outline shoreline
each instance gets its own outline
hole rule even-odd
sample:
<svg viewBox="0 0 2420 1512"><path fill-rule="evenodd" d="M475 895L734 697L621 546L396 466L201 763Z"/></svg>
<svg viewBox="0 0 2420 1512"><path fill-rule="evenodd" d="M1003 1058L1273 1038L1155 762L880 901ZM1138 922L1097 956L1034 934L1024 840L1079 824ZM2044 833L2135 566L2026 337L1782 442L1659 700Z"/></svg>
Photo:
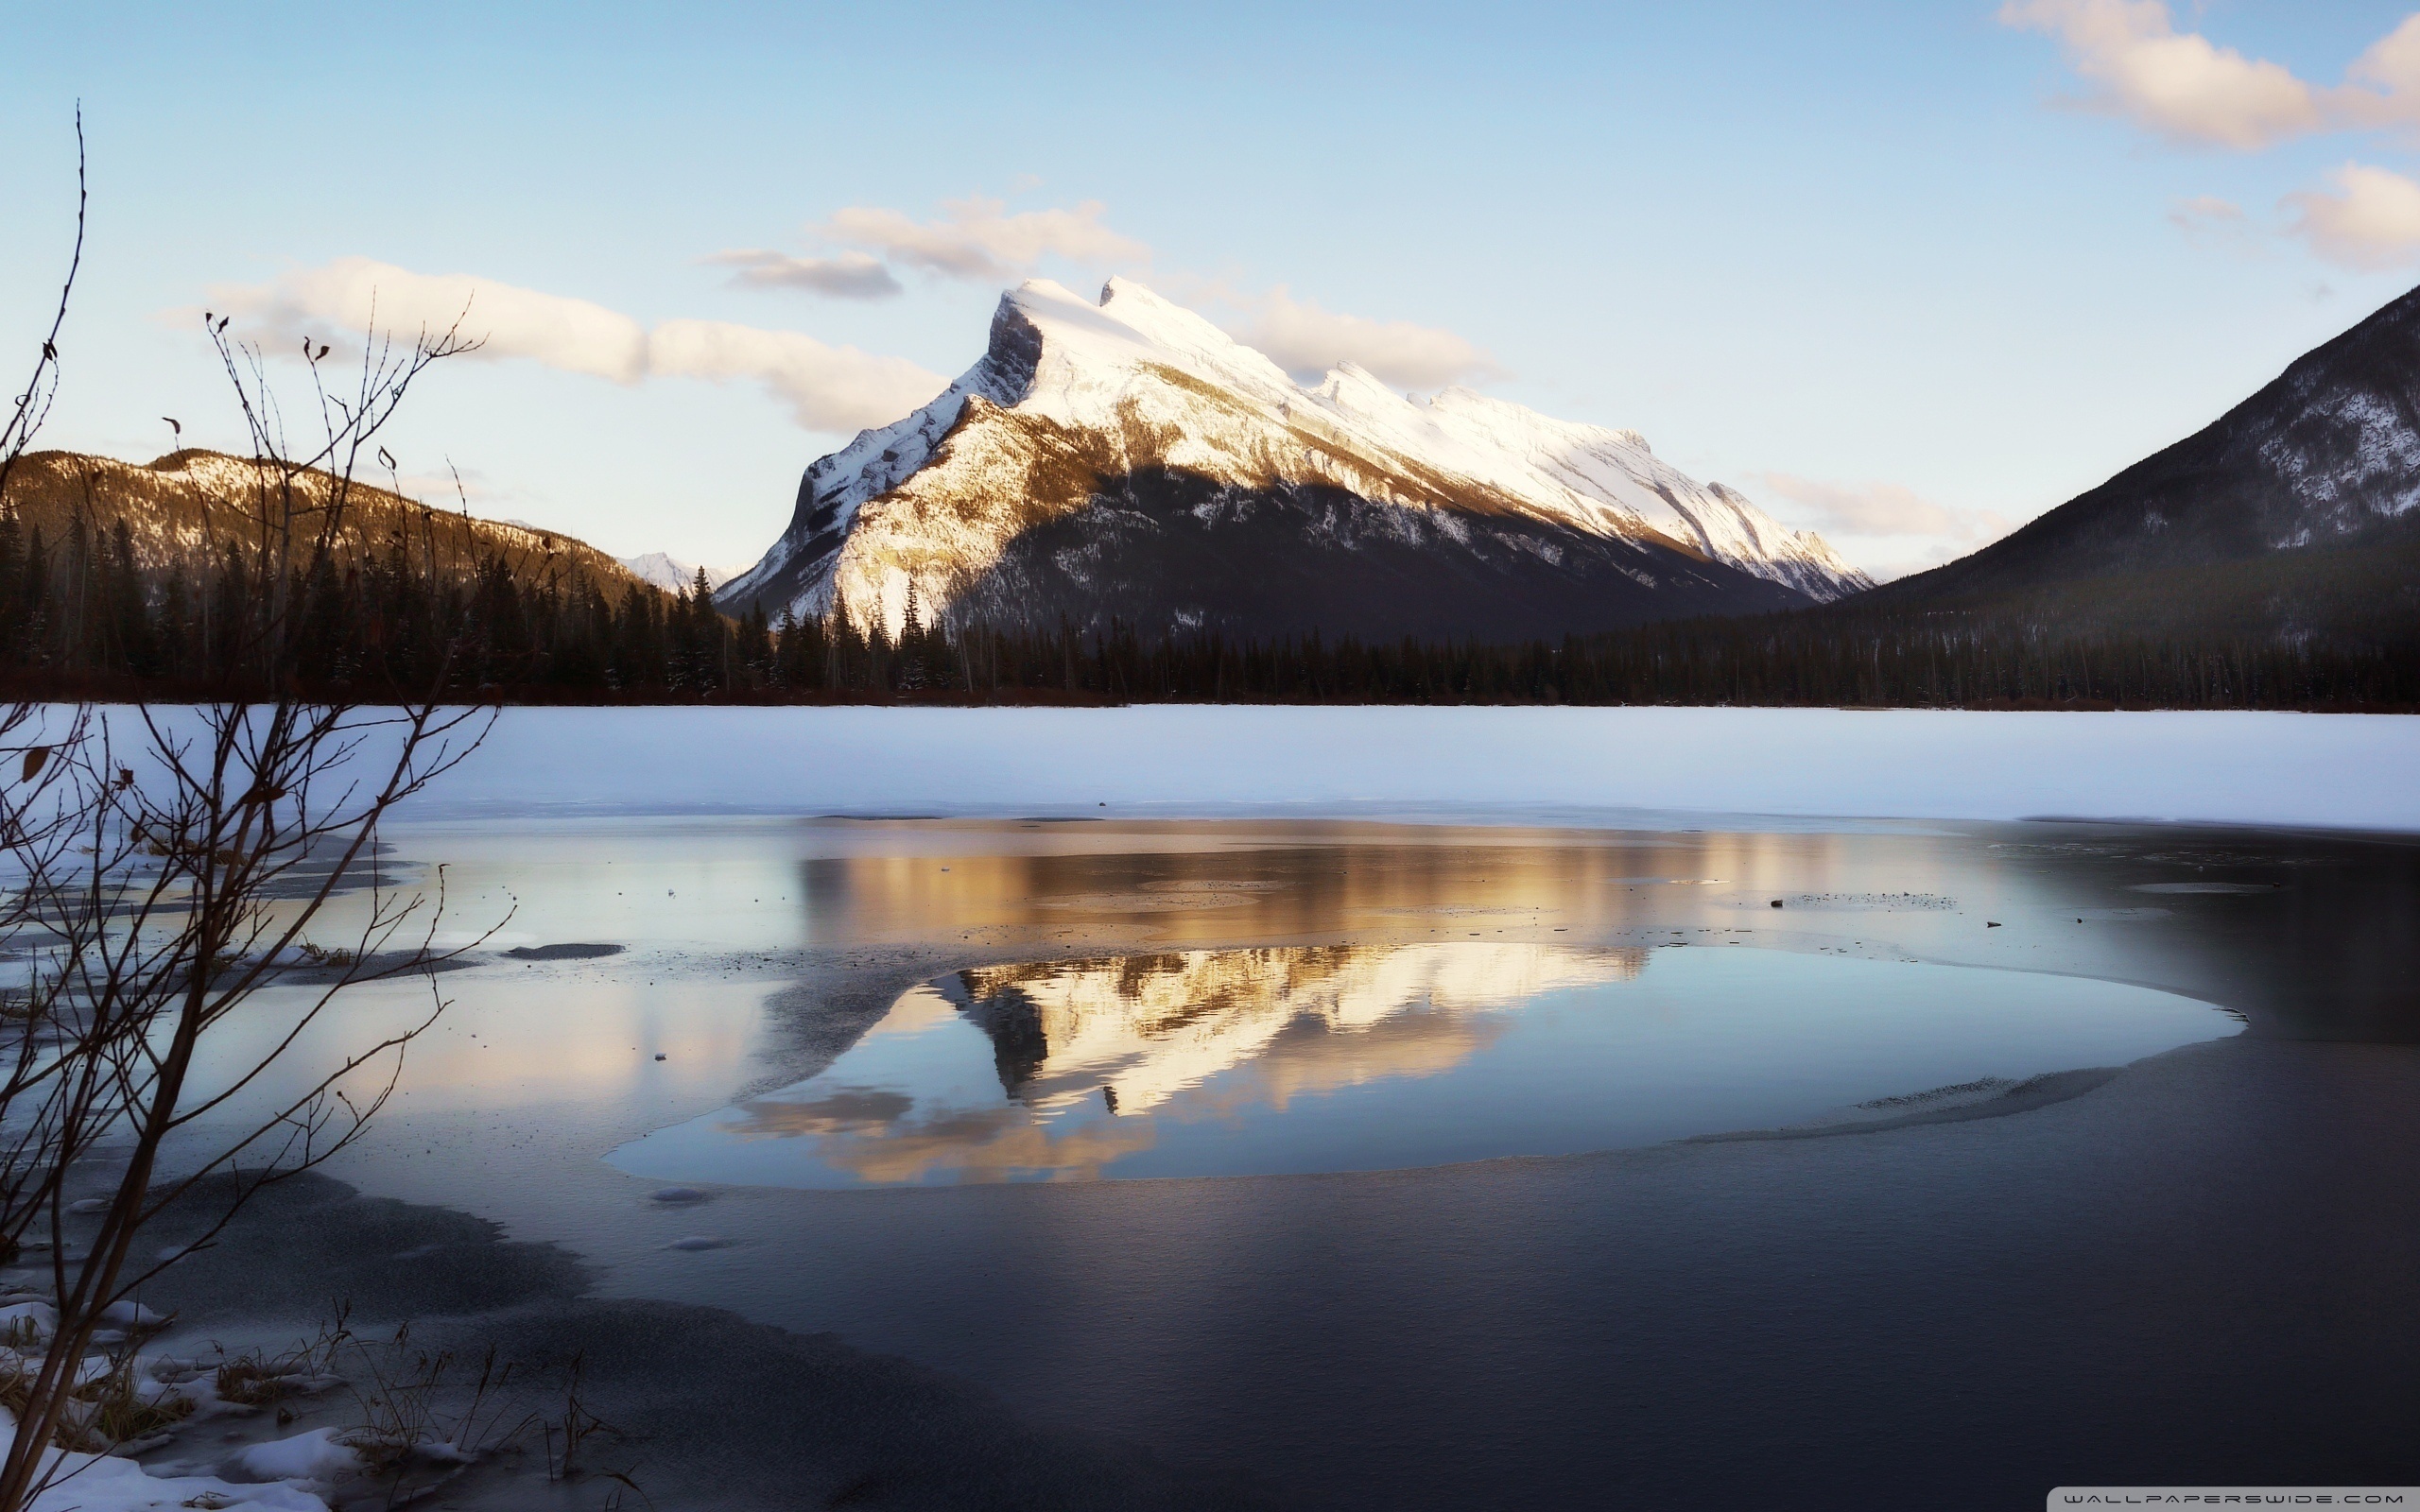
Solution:
<svg viewBox="0 0 2420 1512"><path fill-rule="evenodd" d="M180 1309L179 1332L269 1324L247 1299L311 1275L343 1282L362 1332L411 1316L415 1343L537 1362L587 1353L586 1401L604 1421L652 1425L618 1449L659 1507L798 1506L805 1486L879 1506L1459 1506L1495 1484L1550 1503L1614 1483L1649 1499L1689 1491L1751 1505L1780 1473L1904 1494L1958 1484L1962 1506L2017 1508L2086 1469L2121 1483L2216 1473L2251 1482L2411 1473L2406 1420L2420 1400L2396 1353L2420 1309L2399 1281L2419 1220L2420 1048L2232 1038L2155 1055L2023 1113L1840 1130L1867 1137L1682 1141L1636 1149L1392 1171L850 1193L717 1191L719 1227L736 1246L798 1245L808 1288L853 1277L924 1314L812 1333L751 1320L770 1299L752 1291L721 1309L632 1294L648 1278L622 1274L602 1293L588 1261L451 1208L366 1196L315 1177L246 1216L225 1247L195 1257L146 1300ZM1131 1394L1135 1328L1184 1338L1215 1318L1228 1348L1245 1349L1267 1394L1171 1435L1103 1407ZM1014 1297L998 1261L1036 1246L1079 1249L1151 1297L1157 1320L1077 1319L1073 1296ZM1392 1467L1366 1397L1415 1426L1489 1448L1442 1477L1428 1453ZM2317 1376L2364 1383L2360 1407L2319 1422L2277 1394ZM1232 1256L1217 1236L1245 1217L1323 1256ZM468 1508L544 1505L527 1468L451 1498ZM1072 1328L1104 1355L1073 1379L1028 1349ZM1621 1432L1600 1441L1543 1400L1621 1402ZM985 1333L972 1371L928 1365L971 1326ZM1867 1458L1862 1422L1906 1431L1887 1468ZM1483 1384L1516 1359L1538 1376L1502 1402ZM1322 1436L1309 1442L1279 1426L1316 1400ZM907 1278L884 1274L892 1254L951 1256ZM1773 1389L1772 1400L1714 1412L1750 1379ZM1525 1294L1516 1314L1480 1301L1512 1275ZM2313 1325L2342 1304L2368 1320L2359 1332ZM1604 1340L1613 1352L1573 1354L1557 1337ZM2377 1159L2348 1166L2348 1139ZM2080 1381L2077 1360L2115 1366Z"/></svg>
<svg viewBox="0 0 2420 1512"><path fill-rule="evenodd" d="M594 1268L555 1243L506 1239L499 1225L450 1207L365 1195L350 1183L310 1173L262 1192L213 1246L192 1254L146 1290L146 1301L174 1319L146 1350L173 1355L210 1338L275 1349L324 1332L339 1312L353 1333L370 1340L408 1326L410 1350L474 1363L486 1351L544 1382L534 1400L561 1414L565 1371L579 1410L600 1425L586 1475L557 1481L534 1438L482 1456L447 1484L443 1504L480 1509L597 1505L620 1470L659 1509L782 1509L805 1504L962 1507L1247 1508L1276 1504L1238 1476L1179 1469L1116 1437L1031 1424L988 1391L941 1370L694 1303L598 1295ZM292 1422L250 1419L244 1438L298 1438L359 1416L342 1392L292 1401ZM145 1457L192 1469L199 1437L182 1435ZM164 1215L156 1232L171 1236L210 1200L206 1192ZM466 1366L431 1404L465 1396L474 1369ZM246 1445L223 1444L203 1457L238 1458ZM260 1307L264 1295L293 1298L288 1309Z"/></svg>

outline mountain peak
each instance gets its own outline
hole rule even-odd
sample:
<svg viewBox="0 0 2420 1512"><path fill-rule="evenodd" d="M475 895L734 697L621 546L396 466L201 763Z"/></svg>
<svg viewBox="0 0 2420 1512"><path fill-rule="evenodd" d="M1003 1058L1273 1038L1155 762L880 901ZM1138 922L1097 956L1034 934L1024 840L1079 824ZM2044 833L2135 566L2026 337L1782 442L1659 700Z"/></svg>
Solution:
<svg viewBox="0 0 2420 1512"><path fill-rule="evenodd" d="M679 592L692 587L699 565L673 557L662 550L617 559L620 565L643 581L668 592ZM717 589L737 575L732 569L704 566L709 587Z"/></svg>
<svg viewBox="0 0 2420 1512"><path fill-rule="evenodd" d="M1412 399L1349 360L1308 387L1201 315L1128 278L1113 277L1091 301L1050 280L1030 280L1002 296L983 358L932 404L890 426L870 432L807 469L791 528L721 599L817 614L842 595L856 616L901 627L912 580L919 602L955 619L1037 623L1125 621L1147 629L1220 626L1232 633L1558 635L1675 613L1723 613L1825 600L1868 585L1815 537L1785 528L1736 493L1709 490L1652 456L1636 434L1564 421L1461 388Z"/></svg>
<svg viewBox="0 0 2420 1512"><path fill-rule="evenodd" d="M1174 308L1173 302L1133 280L1121 275L1111 275L1103 284L1098 303L1105 308L1119 299L1139 305L1154 305Z"/></svg>

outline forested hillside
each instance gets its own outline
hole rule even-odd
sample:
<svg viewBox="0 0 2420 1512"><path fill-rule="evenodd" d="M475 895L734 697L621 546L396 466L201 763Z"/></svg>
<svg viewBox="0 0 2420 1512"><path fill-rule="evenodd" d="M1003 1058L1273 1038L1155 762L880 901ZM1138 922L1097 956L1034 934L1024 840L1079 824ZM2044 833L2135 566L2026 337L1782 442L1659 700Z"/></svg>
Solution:
<svg viewBox="0 0 2420 1512"><path fill-rule="evenodd" d="M1516 642L1144 634L1129 626L1014 629L942 625L910 595L897 636L839 600L828 615L769 623L759 609L730 620L703 580L666 594L579 541L427 507L381 490L358 490L329 547L270 564L258 548L251 464L185 452L147 469L53 453L23 458L0 500L0 679L37 696L185 697L259 695L263 625L286 626L288 664L310 691L358 698L404 697L438 688L448 697L498 701L1530 702L1986 707L2420 709L2420 527L2393 526L2351 546L2313 547L2218 564L2114 574L1910 605L1880 593L1794 612L1668 622L1595 635Z"/></svg>

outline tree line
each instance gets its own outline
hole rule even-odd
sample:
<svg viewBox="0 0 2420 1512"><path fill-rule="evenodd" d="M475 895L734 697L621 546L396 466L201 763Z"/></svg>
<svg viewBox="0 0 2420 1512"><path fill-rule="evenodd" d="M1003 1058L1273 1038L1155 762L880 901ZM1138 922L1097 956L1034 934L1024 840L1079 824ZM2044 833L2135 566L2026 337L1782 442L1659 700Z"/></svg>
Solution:
<svg viewBox="0 0 2420 1512"><path fill-rule="evenodd" d="M262 696L269 666L283 684L363 698L433 687L466 702L801 701L1861 705L1916 707L2420 708L2420 634L2319 637L2062 622L2022 603L1949 610L1832 609L1665 623L1548 644L1149 635L1131 626L1004 628L946 625L911 603L901 633L858 627L844 604L824 616L723 614L703 575L676 593L631 583L611 593L584 573L538 573L493 554L443 570L397 540L345 561L330 554L282 568L230 542L164 572L141 568L122 517L105 525L78 514L57 542L0 507L0 671L23 693L153 697ZM264 603L291 606L275 618L280 646L260 644Z"/></svg>

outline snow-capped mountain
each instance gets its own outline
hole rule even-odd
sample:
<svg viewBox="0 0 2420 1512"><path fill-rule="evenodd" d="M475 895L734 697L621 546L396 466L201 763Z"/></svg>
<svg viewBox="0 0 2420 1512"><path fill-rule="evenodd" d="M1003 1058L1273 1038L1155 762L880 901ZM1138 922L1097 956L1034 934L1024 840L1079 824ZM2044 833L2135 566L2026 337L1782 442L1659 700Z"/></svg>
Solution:
<svg viewBox="0 0 2420 1512"><path fill-rule="evenodd" d="M935 401L892 425L867 432L806 470L790 526L760 561L717 595L724 609L823 613L838 594L853 621L901 628L913 587L925 618L1011 625L1127 623L1148 633L1188 627L1248 634L1557 636L1677 615L1741 612L1824 602L1871 585L1815 535L1786 529L1732 489L1703 486L1656 458L1637 434L1565 422L1461 388L1409 398L1349 363L1308 388L1201 318L1127 280L1111 279L1097 304L1042 280L1002 297L984 357Z"/></svg>
<svg viewBox="0 0 2420 1512"><path fill-rule="evenodd" d="M698 566L676 558L661 551L618 559L621 565L641 579L668 592L683 591L693 586ZM707 566L704 570L710 587L717 589L736 576L735 569Z"/></svg>

